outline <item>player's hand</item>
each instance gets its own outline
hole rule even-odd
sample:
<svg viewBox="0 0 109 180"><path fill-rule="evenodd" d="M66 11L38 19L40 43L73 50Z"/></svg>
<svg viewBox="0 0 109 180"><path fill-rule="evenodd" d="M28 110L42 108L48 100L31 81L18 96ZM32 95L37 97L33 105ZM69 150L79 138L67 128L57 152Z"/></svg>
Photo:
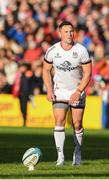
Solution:
<svg viewBox="0 0 109 180"><path fill-rule="evenodd" d="M47 92L47 99L50 103L51 102L55 101L55 96L53 92Z"/></svg>
<svg viewBox="0 0 109 180"><path fill-rule="evenodd" d="M75 104L76 106L79 102L79 101L81 94L79 91L77 91L73 93L70 98L69 103L71 104Z"/></svg>

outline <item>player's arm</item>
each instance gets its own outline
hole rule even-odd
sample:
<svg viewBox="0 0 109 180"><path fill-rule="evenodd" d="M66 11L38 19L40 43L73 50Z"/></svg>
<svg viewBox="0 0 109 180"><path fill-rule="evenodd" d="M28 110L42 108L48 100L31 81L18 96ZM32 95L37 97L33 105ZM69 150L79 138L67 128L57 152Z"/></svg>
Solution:
<svg viewBox="0 0 109 180"><path fill-rule="evenodd" d="M83 72L83 76L80 84L77 89L78 92L80 89L80 92L84 91L88 84L91 78L92 72L92 62L90 61L89 63L83 64L82 65Z"/></svg>
<svg viewBox="0 0 109 180"><path fill-rule="evenodd" d="M72 103L78 101L80 97L82 92L84 91L88 84L91 78L92 70L92 65L91 60L89 63L85 64L82 65L83 72L83 76L81 81L79 85L76 90L76 92L71 95L70 100L69 102Z"/></svg>
<svg viewBox="0 0 109 180"><path fill-rule="evenodd" d="M52 68L52 64L48 63L45 61L44 60L43 67L43 79L47 92L47 97L48 101L54 101L55 100L54 95L53 89L52 78L51 72Z"/></svg>

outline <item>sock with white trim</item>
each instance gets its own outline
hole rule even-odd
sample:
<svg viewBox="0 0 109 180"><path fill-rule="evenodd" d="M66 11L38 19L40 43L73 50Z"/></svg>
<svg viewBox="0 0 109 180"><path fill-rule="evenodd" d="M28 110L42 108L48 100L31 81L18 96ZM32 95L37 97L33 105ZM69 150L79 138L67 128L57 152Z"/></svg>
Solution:
<svg viewBox="0 0 109 180"><path fill-rule="evenodd" d="M57 151L58 155L58 159L63 159L64 161L64 149L65 135L65 131L64 127L60 126L55 126L54 133L54 137Z"/></svg>
<svg viewBox="0 0 109 180"><path fill-rule="evenodd" d="M82 144L83 139L84 129L82 127L81 129L77 131L78 130L75 130L74 137L74 142L77 148L80 148Z"/></svg>

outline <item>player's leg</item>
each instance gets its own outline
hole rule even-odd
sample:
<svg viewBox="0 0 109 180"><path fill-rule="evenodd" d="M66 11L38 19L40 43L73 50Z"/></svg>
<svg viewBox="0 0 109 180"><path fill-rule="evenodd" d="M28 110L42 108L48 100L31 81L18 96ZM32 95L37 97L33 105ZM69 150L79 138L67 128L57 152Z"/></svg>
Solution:
<svg viewBox="0 0 109 180"><path fill-rule="evenodd" d="M73 104L71 105L72 117L73 121L74 133L74 138L75 148L73 156L73 165L80 165L81 159L81 148L83 137L83 133L84 129L83 131L82 121L84 112L85 104L86 97L84 93L83 92L80 98L79 103L74 105Z"/></svg>
<svg viewBox="0 0 109 180"><path fill-rule="evenodd" d="M55 121L54 135L55 143L57 151L58 157L57 162L57 166L62 165L64 165L64 150L65 134L65 123L66 115L68 108L68 104L61 103L57 103L53 105L53 110Z"/></svg>
<svg viewBox="0 0 109 180"><path fill-rule="evenodd" d="M73 165L80 165L81 161L81 148L83 137L83 133L84 131L82 126L82 122L84 110L83 108L79 109L78 108L76 109L77 108L72 108L72 117L73 121L74 133L74 139L75 147L73 155Z"/></svg>

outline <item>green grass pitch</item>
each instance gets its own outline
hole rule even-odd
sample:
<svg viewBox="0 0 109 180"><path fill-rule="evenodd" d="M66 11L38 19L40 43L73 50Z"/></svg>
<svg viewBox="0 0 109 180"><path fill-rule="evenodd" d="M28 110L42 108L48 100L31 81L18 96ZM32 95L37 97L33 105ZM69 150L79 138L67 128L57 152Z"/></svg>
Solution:
<svg viewBox="0 0 109 180"><path fill-rule="evenodd" d="M22 127L23 128L11 127L0 127L0 179L29 179L86 179L102 179L109 178L109 130L85 130L83 145L82 150L82 165L78 167L72 167L72 153L74 148L73 144L72 131L72 128L66 129L65 156L66 164L64 167L55 167L57 156L55 146L54 144L53 129L28 128ZM38 147L42 150L43 156L41 162L36 166L34 171L30 172L23 166L22 161L22 157L25 151L31 147Z"/></svg>

